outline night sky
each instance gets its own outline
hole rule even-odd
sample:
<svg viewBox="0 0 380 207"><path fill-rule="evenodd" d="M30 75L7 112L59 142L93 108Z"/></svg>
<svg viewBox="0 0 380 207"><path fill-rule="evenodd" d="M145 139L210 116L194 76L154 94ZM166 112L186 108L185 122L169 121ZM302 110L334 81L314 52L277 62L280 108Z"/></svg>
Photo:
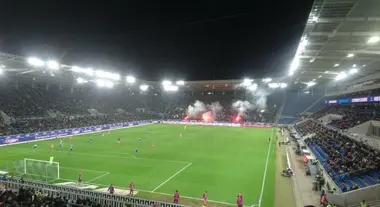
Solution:
<svg viewBox="0 0 380 207"><path fill-rule="evenodd" d="M17 55L56 59L65 64L116 71L124 75L131 74L145 80L160 80L164 78L181 78L188 80L240 79L246 76L258 78L266 76L283 76L287 72L305 25L313 0L286 1L282 0L248 1L170 1L159 0L145 1L78 1L43 1L9 1L1 3L0 12L0 51Z"/></svg>

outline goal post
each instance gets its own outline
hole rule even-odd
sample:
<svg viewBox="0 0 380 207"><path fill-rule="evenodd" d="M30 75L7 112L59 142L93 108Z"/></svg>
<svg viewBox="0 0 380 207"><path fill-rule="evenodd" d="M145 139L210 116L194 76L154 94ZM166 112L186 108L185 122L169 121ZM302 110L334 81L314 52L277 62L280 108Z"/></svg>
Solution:
<svg viewBox="0 0 380 207"><path fill-rule="evenodd" d="M16 170L16 174L21 174L21 176L23 176L27 178L46 181L46 182L53 181L59 179L60 179L60 171L59 162L49 162L51 161L33 159L25 158L23 161L22 166L17 167Z"/></svg>

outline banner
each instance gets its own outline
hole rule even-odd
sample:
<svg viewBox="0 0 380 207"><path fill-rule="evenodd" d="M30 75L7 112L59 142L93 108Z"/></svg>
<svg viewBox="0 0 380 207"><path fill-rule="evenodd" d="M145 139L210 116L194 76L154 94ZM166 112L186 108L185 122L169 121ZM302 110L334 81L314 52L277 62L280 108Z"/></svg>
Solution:
<svg viewBox="0 0 380 207"><path fill-rule="evenodd" d="M147 121L143 120L145 121L139 121L123 123L111 124L104 125L98 126L83 127L81 128L67 129L44 132L41 132L26 134L15 135L5 136L0 137L0 145L17 143L20 142L24 142L28 141L45 139L52 138L57 138L67 136L80 134L93 132L113 129L122 128L126 128L130 126L132 126L149 123L153 123L153 121Z"/></svg>
<svg viewBox="0 0 380 207"><path fill-rule="evenodd" d="M246 127L265 128L272 128L273 126L272 124L260 123L238 123L220 122L209 122L185 121L181 121L163 120L165 121L161 121L161 123L168 124L177 124L192 125L196 125L215 126L220 126L239 127Z"/></svg>

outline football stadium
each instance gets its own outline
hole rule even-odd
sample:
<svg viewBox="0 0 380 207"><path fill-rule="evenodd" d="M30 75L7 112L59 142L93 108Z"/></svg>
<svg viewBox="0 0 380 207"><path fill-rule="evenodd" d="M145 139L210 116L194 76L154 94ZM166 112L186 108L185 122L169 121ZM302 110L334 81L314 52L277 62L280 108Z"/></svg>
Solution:
<svg viewBox="0 0 380 207"><path fill-rule="evenodd" d="M0 52L0 173L1 179L0 206L73 206L84 207L101 206L120 207L128 206L183 207L187 206L218 207L236 206L261 207L380 207L380 21L380 0L314 0L296 50L287 52L294 54L285 76L277 75L257 78L254 74L240 79L210 80L193 80L166 78L159 81L146 80L130 74L80 65L74 65L37 55L29 57Z"/></svg>

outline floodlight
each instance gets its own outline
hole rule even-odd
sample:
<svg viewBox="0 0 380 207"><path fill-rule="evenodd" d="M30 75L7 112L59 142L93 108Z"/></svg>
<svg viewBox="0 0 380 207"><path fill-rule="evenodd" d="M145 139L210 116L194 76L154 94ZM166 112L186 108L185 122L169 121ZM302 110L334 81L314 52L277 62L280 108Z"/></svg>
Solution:
<svg viewBox="0 0 380 207"><path fill-rule="evenodd" d="M3 68L7 67L5 65L1 65L2 69Z"/></svg>
<svg viewBox="0 0 380 207"><path fill-rule="evenodd" d="M270 83L267 85L271 88L278 88L280 85L277 83Z"/></svg>
<svg viewBox="0 0 380 207"><path fill-rule="evenodd" d="M140 85L140 90L145 91L147 90L149 86L147 85Z"/></svg>
<svg viewBox="0 0 380 207"><path fill-rule="evenodd" d="M357 68L353 68L348 72L351 74L357 73L358 71L358 69Z"/></svg>
<svg viewBox="0 0 380 207"><path fill-rule="evenodd" d="M105 85L104 81L102 80L98 80L100 79L96 80L96 84L100 87L104 87Z"/></svg>
<svg viewBox="0 0 380 207"><path fill-rule="evenodd" d="M88 75L91 76L95 75L94 74L94 70L91 68L87 68L86 70L85 68L83 72Z"/></svg>
<svg viewBox="0 0 380 207"><path fill-rule="evenodd" d="M291 70L288 75L291 76L294 74L293 70L292 72Z"/></svg>
<svg viewBox="0 0 380 207"><path fill-rule="evenodd" d="M82 68L77 66L73 66L71 69L72 71L80 73L84 73L90 76L93 76L94 74L94 72L92 68Z"/></svg>
<svg viewBox="0 0 380 207"><path fill-rule="evenodd" d="M347 77L347 74L344 72L339 73L336 77L335 80L339 80L343 79Z"/></svg>
<svg viewBox="0 0 380 207"><path fill-rule="evenodd" d="M333 67L338 67L340 65L337 63L333 65L335 66Z"/></svg>
<svg viewBox="0 0 380 207"><path fill-rule="evenodd" d="M49 60L48 62L47 60L47 67L50 69L55 70L59 69L59 63L53 60Z"/></svg>
<svg viewBox="0 0 380 207"><path fill-rule="evenodd" d="M313 79L314 82L316 79Z"/></svg>
<svg viewBox="0 0 380 207"><path fill-rule="evenodd" d="M162 83L163 86L168 86L172 84L171 81L167 80L164 80Z"/></svg>
<svg viewBox="0 0 380 207"><path fill-rule="evenodd" d="M185 84L186 83L182 80L180 80L176 82L177 85L181 85L181 86Z"/></svg>
<svg viewBox="0 0 380 207"><path fill-rule="evenodd" d="M272 81L272 79L270 78L266 78L262 80L264 83L268 83Z"/></svg>
<svg viewBox="0 0 380 207"><path fill-rule="evenodd" d="M251 79L245 78L242 84L243 86L248 87L248 86L252 85L253 80Z"/></svg>
<svg viewBox="0 0 380 207"><path fill-rule="evenodd" d="M311 58L309 62L311 63L315 61L315 58L312 58L312 60Z"/></svg>
<svg viewBox="0 0 380 207"><path fill-rule="evenodd" d="M300 59L296 58L292 61L290 68L291 71L294 71L298 69L299 65L299 60Z"/></svg>
<svg viewBox="0 0 380 207"><path fill-rule="evenodd" d="M265 111L265 109L263 109L259 111L261 112L259 113L264 113Z"/></svg>
<svg viewBox="0 0 380 207"><path fill-rule="evenodd" d="M317 22L318 21L318 17L317 16L313 16L313 22Z"/></svg>
<svg viewBox="0 0 380 207"><path fill-rule="evenodd" d="M286 88L287 86L287 84L285 83L281 83L280 86L282 88Z"/></svg>
<svg viewBox="0 0 380 207"><path fill-rule="evenodd" d="M34 57L30 57L29 59L28 57L28 63L33 66L37 67L41 67L44 66L44 62L43 61L39 59Z"/></svg>
<svg viewBox="0 0 380 207"><path fill-rule="evenodd" d="M110 81L102 80L98 79L97 81L96 79L96 82L99 87L104 87L111 88L115 85Z"/></svg>
<svg viewBox="0 0 380 207"><path fill-rule="evenodd" d="M126 77L126 79L127 83L131 84L135 83L136 80L135 77L129 75L129 76Z"/></svg>
<svg viewBox="0 0 380 207"><path fill-rule="evenodd" d="M354 57L354 55L355 54L351 53L346 56L349 58Z"/></svg>
<svg viewBox="0 0 380 207"><path fill-rule="evenodd" d="M77 80L78 85L79 84L82 84L86 81L82 78L78 77Z"/></svg>
<svg viewBox="0 0 380 207"><path fill-rule="evenodd" d="M355 64L353 64L354 69L357 65Z"/></svg>
<svg viewBox="0 0 380 207"><path fill-rule="evenodd" d="M370 37L367 42L368 44L372 44L376 43L380 41L380 37L378 36L372 36L374 37Z"/></svg>
<svg viewBox="0 0 380 207"><path fill-rule="evenodd" d="M320 78L323 76L321 75L319 76L317 77Z"/></svg>
<svg viewBox="0 0 380 207"><path fill-rule="evenodd" d="M330 72L328 71L323 72L326 74Z"/></svg>
<svg viewBox="0 0 380 207"><path fill-rule="evenodd" d="M120 75L119 74L115 74L108 72L107 72L100 70L96 70L95 73L96 76L100 78L105 78L109 79L118 80L120 79Z"/></svg>
<svg viewBox="0 0 380 207"><path fill-rule="evenodd" d="M315 85L317 83L312 81L310 82L305 83L307 84L307 87L310 87Z"/></svg>
<svg viewBox="0 0 380 207"><path fill-rule="evenodd" d="M363 67L367 66L365 65L361 66Z"/></svg>
<svg viewBox="0 0 380 207"><path fill-rule="evenodd" d="M172 85L166 85L165 87L164 85L164 90L167 91L178 91L178 86Z"/></svg>

